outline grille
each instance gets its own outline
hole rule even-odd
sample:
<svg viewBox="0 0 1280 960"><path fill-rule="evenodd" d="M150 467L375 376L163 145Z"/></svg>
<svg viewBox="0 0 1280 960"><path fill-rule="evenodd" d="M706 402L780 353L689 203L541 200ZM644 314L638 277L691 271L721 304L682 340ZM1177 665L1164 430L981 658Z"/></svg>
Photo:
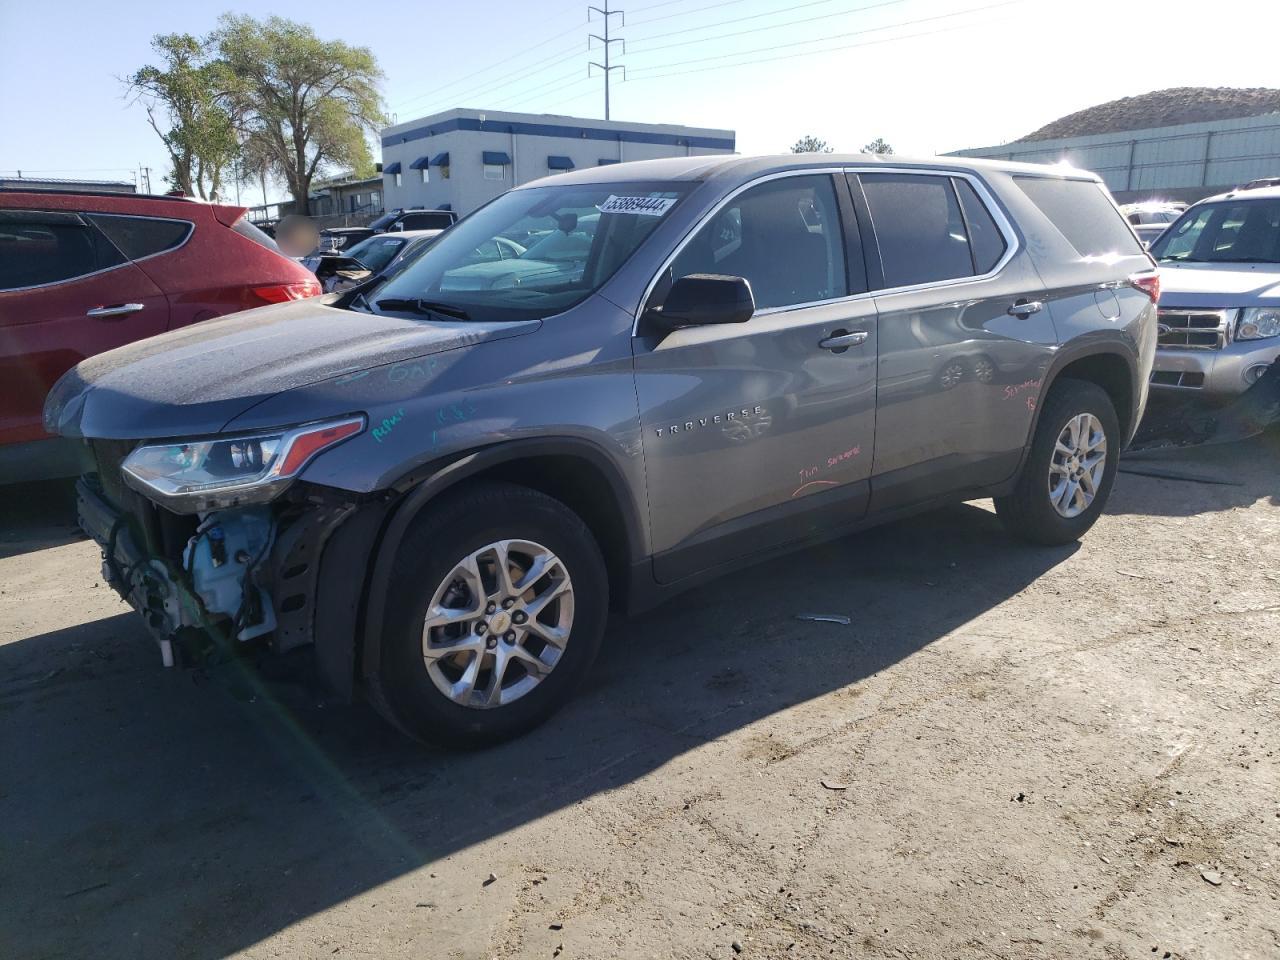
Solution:
<svg viewBox="0 0 1280 960"><path fill-rule="evenodd" d="M1228 340L1229 322L1227 310L1200 310L1196 311L1169 309L1159 309L1158 314L1159 329L1158 346L1163 347L1206 349L1220 349L1226 346Z"/></svg>

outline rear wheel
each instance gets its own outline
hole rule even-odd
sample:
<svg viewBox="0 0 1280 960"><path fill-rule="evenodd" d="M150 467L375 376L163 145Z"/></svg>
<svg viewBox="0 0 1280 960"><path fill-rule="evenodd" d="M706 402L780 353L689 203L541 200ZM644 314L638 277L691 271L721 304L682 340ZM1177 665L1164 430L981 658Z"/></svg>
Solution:
<svg viewBox="0 0 1280 960"><path fill-rule="evenodd" d="M378 671L370 683L371 700L385 717L412 737L444 746L470 746L516 737L538 724L570 697L594 659L601 643L608 602L607 578L598 545L580 518L560 502L531 489L497 483L440 501L420 516L400 547L392 573Z"/></svg>
<svg viewBox="0 0 1280 960"><path fill-rule="evenodd" d="M1096 521L1105 506L1115 478L1121 443L1118 419L1109 395L1097 385L1086 381L1066 379L1053 384L1045 401L1030 452L1013 493L995 500L997 513L1010 533L1031 543L1059 546L1079 539Z"/></svg>

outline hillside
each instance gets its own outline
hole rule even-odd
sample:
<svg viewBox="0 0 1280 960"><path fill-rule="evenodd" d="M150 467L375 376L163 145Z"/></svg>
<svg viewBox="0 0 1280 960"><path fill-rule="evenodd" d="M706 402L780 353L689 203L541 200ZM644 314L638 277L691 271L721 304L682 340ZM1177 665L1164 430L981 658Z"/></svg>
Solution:
<svg viewBox="0 0 1280 960"><path fill-rule="evenodd" d="M1130 130L1253 116L1280 111L1280 89L1262 88L1237 88L1177 87L1119 99L1084 109L1056 120L1017 141L1024 142L1111 133Z"/></svg>

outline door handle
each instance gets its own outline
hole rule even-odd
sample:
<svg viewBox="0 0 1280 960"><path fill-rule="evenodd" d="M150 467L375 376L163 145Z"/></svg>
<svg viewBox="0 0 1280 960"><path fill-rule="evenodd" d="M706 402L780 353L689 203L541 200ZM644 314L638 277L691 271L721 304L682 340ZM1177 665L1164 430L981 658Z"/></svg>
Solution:
<svg viewBox="0 0 1280 960"><path fill-rule="evenodd" d="M1007 313L1012 316L1023 319L1042 310L1044 306L1043 302L1039 301L1032 301L1020 300L1008 308Z"/></svg>
<svg viewBox="0 0 1280 960"><path fill-rule="evenodd" d="M818 346L823 349L842 352L850 347L863 344L868 338L868 333L864 331L844 332L836 330L831 336L820 341Z"/></svg>
<svg viewBox="0 0 1280 960"><path fill-rule="evenodd" d="M144 305L140 303L125 303L109 306L101 306L90 309L86 312L86 316L98 318L110 318L123 316L144 310Z"/></svg>

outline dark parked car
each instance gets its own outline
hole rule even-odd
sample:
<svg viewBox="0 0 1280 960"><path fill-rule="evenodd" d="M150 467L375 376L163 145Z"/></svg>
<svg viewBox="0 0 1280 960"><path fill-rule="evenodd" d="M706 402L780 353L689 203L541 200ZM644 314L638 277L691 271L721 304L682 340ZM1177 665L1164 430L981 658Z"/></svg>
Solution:
<svg viewBox="0 0 1280 960"><path fill-rule="evenodd" d="M430 210L423 208L398 208L385 214L372 222L369 226L373 233L378 233L407 230L445 230L459 219L456 212L449 210Z"/></svg>
<svg viewBox="0 0 1280 960"><path fill-rule="evenodd" d="M636 612L747 563L936 505L991 495L1011 534L1038 544L1066 544L1087 532L1105 505L1122 451L1142 416L1156 339L1157 272L1096 177L1031 165L808 155L782 158L694 157L612 165L537 181L504 194L446 232L400 271L338 297L259 310L87 361L61 381L45 409L49 428L90 441L97 469L78 484L82 525L103 545L108 581L142 613L166 652L211 635L286 651L313 643L321 674L345 696L361 690L392 723L415 737L462 745L519 735L544 718L577 687L600 647L609 607ZM534 246L476 277L474 257L494 240L538 235L551 257L532 270Z"/></svg>
<svg viewBox="0 0 1280 960"><path fill-rule="evenodd" d="M399 262L429 244L441 231L405 231L392 234L380 234L369 237L341 253L322 253L303 258L302 264L316 274L326 292L341 291L364 281L373 275L394 268Z"/></svg>
<svg viewBox="0 0 1280 960"><path fill-rule="evenodd" d="M169 330L234 311L316 295L322 292L313 275L278 252L273 241L243 218L246 209L170 197L0 191L0 483L77 473L76 445L50 439L41 426L41 412L48 389L65 371L86 357Z"/></svg>
<svg viewBox="0 0 1280 960"><path fill-rule="evenodd" d="M318 248L324 252L337 252L344 251L374 235L373 227L332 227L320 231Z"/></svg>

